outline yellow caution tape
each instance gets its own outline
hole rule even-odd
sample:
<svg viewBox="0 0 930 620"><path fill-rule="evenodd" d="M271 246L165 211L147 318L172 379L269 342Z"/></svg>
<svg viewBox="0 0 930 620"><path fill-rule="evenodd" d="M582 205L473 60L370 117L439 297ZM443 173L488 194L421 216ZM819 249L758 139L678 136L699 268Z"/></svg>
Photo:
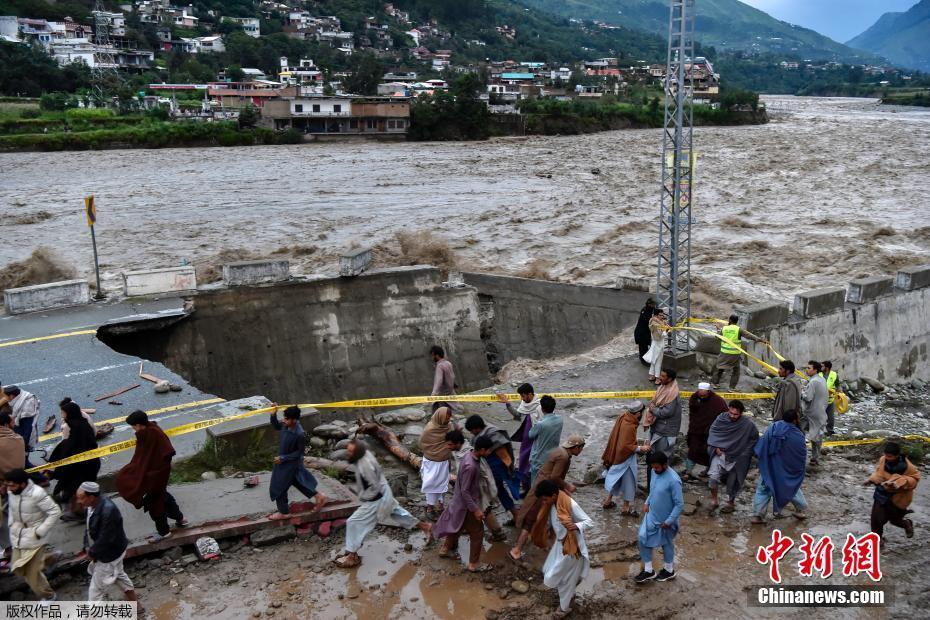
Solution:
<svg viewBox="0 0 930 620"><path fill-rule="evenodd" d="M870 438L866 439L839 440L823 442L822 446L833 447L840 447L862 445L882 443L891 438ZM918 435L906 435L899 438L900 439L925 441L926 442L930 442L930 437Z"/></svg>
<svg viewBox="0 0 930 620"><path fill-rule="evenodd" d="M60 460L34 467L28 470L29 473L50 470L59 467L73 464L107 456L130 449L136 445L136 439L129 439L92 450L82 452ZM209 419L186 424L171 428L164 431L169 437L178 436L194 432L226 422L245 418L264 413L269 413L275 409L271 407L256 410L252 410L232 416Z"/></svg>
<svg viewBox="0 0 930 620"><path fill-rule="evenodd" d="M498 402L497 394L475 394L469 395L430 396L381 398L323 403L310 403L296 405L302 408L366 408L428 403L433 402ZM37 472L108 456L135 447L135 438L112 444L32 468L28 472ZM273 407L247 411L233 416L209 419L178 426L164 431L170 437L191 433L226 422L245 418L273 411ZM627 399L651 397L656 393L651 391L578 392L550 393L551 397L566 399ZM723 398L740 398L745 400L768 399L775 398L773 393L720 393ZM223 398L210 400L156 410L152 413L160 413L212 402L222 402ZM519 394L505 394L509 401L519 400ZM681 392L682 397L690 397L693 392ZM279 405L280 410L290 405Z"/></svg>
<svg viewBox="0 0 930 620"><path fill-rule="evenodd" d="M160 414L192 408L225 402L225 399L219 397L197 401L146 411L147 416L151 418ZM116 418L100 421L94 420L94 425L107 424L114 424L124 422L126 415ZM41 443L61 436L60 432L43 435L38 439Z"/></svg>
<svg viewBox="0 0 930 620"><path fill-rule="evenodd" d="M95 334L97 333L97 329L86 329L59 334L37 337L14 341L4 342L0 342L0 348L26 344L75 336Z"/></svg>

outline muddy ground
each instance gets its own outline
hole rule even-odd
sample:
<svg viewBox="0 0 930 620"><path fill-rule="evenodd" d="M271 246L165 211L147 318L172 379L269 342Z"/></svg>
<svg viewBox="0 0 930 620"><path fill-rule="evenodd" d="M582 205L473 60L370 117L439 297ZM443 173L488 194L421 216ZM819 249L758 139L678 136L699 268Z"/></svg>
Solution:
<svg viewBox="0 0 930 620"><path fill-rule="evenodd" d="M338 255L351 246L374 246L379 264L429 262L598 285L615 285L621 276L654 277L661 148L661 130L626 130L579 136L532 136L473 143L337 143L269 147L0 154L0 231L19 242L0 246L0 266L25 259L39 246L53 247L66 267L73 264L84 277L92 273L92 252L82 211L84 195L95 193L98 206L98 233L105 289L121 287L120 271L136 268L175 266L187 261L197 265L201 280L217 279L221 263L267 256L289 257L296 273L335 273ZM790 299L797 290L846 283L850 278L891 273L901 265L925 263L930 255L930 228L925 221L926 153L930 147L930 111L878 105L877 100L767 97L773 120L767 126L698 128L693 139L698 157L694 189L693 266L697 306L708 311L723 311L748 299ZM429 231L435 239L399 239L397 232Z"/></svg>
<svg viewBox="0 0 930 620"><path fill-rule="evenodd" d="M424 535L380 527L362 548L363 566L350 572L337 569L329 562L341 551L342 531L325 540L312 536L257 549L228 540L222 561L184 565L155 557L133 563L130 570L153 617L164 620L212 616L218 618L501 618L518 619L544 617L555 608L557 597L540 583L544 551L530 548L526 561L518 566L507 560L508 543L486 543L484 557L496 570L478 577L465 573L460 562L438 558L438 546L424 549ZM636 540L639 521L599 508L603 487L596 480L599 458L619 407L612 401L576 401L559 403L566 422L563 435L577 431L589 439L583 454L574 461L568 477L580 485L576 498L598 525L589 537L593 568L579 590L575 617L606 619L628 614L651 618L763 617L797 616L798 610L764 610L747 606L749 588L767 583L767 571L753 559L758 546L768 543L774 521L760 527L749 524L749 507L756 474L755 470L739 500L736 514L708 515L709 493L702 484L686 484L686 510L677 544L677 581L636 586L631 579L640 570ZM807 522L787 517L776 525L798 541L802 532L844 540L847 533L867 533L872 491L860 485L876 462L876 447L829 449L819 470L809 476L803 487L811 507ZM917 534L910 540L890 525L882 559L884 583L894 586L894 604L886 609L802 610L810 618L847 618L926 617L929 603L922 551L930 540L930 495L926 482L918 489L913 507ZM890 428L899 433L927 433L930 404L926 385L898 386L891 395L860 394L849 415L838 417L838 437ZM618 382L647 389L639 362L627 358L588 362L542 374L533 381L539 391L584 390ZM409 473L407 505L416 515L423 512L418 477L391 457L381 456L387 471ZM781 565L786 584L822 584L820 579L801 579L795 564L800 557L795 549ZM60 596L80 599L87 581L78 575L59 578ZM500 426L513 427L500 404L468 406ZM751 409L761 429L766 426L770 401L753 401ZM845 579L836 574L826 584L870 584L867 577ZM760 382L745 378L740 389L752 390ZM696 375L683 379L683 388L691 387L701 378ZM529 586L526 595L514 590L515 580ZM835 567L841 566L840 542L834 556Z"/></svg>

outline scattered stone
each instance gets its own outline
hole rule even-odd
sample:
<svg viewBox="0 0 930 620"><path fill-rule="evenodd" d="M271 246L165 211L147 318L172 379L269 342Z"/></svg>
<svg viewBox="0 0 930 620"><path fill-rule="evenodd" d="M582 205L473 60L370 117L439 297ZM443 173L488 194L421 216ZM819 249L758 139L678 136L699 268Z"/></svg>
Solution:
<svg viewBox="0 0 930 620"><path fill-rule="evenodd" d="M884 391L886 389L885 385L878 381L874 379L867 377L861 377L860 381L865 384L872 389L876 393Z"/></svg>
<svg viewBox="0 0 930 620"><path fill-rule="evenodd" d="M353 585L347 588L345 596L350 599L356 599L360 595L360 591L358 587Z"/></svg>
<svg viewBox="0 0 930 620"><path fill-rule="evenodd" d="M525 594L529 591L530 587L528 583L524 581L516 580L511 582L511 588L515 591L521 594Z"/></svg>
<svg viewBox="0 0 930 620"><path fill-rule="evenodd" d="M899 434L889 429L873 429L875 430L864 431L863 436L871 438L880 438L893 437Z"/></svg>
<svg viewBox="0 0 930 620"><path fill-rule="evenodd" d="M413 550L413 545L410 543L406 543L403 548L404 548L404 551L409 552Z"/></svg>
<svg viewBox="0 0 930 620"><path fill-rule="evenodd" d="M169 383L169 390L172 392L181 392L182 388L179 384Z"/></svg>
<svg viewBox="0 0 930 620"><path fill-rule="evenodd" d="M434 577L429 583L428 585L431 587L436 587L440 585L440 583L439 579Z"/></svg>
<svg viewBox="0 0 930 620"><path fill-rule="evenodd" d="M169 582L169 586L173 588L179 588L180 586L179 582L175 579L171 579Z"/></svg>
<svg viewBox="0 0 930 620"><path fill-rule="evenodd" d="M401 473L396 473L386 476L388 483L395 498L403 498L407 497L407 492L408 478L407 474Z"/></svg>
<svg viewBox="0 0 930 620"><path fill-rule="evenodd" d="M236 576L231 576L226 578L226 585L231 585L236 583L240 581L240 577Z"/></svg>
<svg viewBox="0 0 930 620"><path fill-rule="evenodd" d="M262 614L262 612L258 610L257 610L252 613L252 617L255 618L260 618Z"/></svg>
<svg viewBox="0 0 930 620"><path fill-rule="evenodd" d="M346 427L333 424L325 424L317 427L312 431L315 436L331 439L340 440L348 437L348 431Z"/></svg>
<svg viewBox="0 0 930 620"><path fill-rule="evenodd" d="M330 535L332 528L332 521L324 521L318 526L317 531L317 535L322 538L326 538Z"/></svg>
<svg viewBox="0 0 930 620"><path fill-rule="evenodd" d="M282 607L282 602L277 600L276 600L271 603L271 607L275 608L279 608Z"/></svg>
<svg viewBox="0 0 930 620"><path fill-rule="evenodd" d="M196 563L198 560L197 556L193 554L189 554L182 556L180 562L182 566L188 566Z"/></svg>
<svg viewBox="0 0 930 620"><path fill-rule="evenodd" d="M686 516L692 516L697 512L698 508L695 504L685 504L681 513Z"/></svg>
<svg viewBox="0 0 930 620"><path fill-rule="evenodd" d="M183 550L179 547L173 547L164 553L163 557L174 561L180 560L183 555Z"/></svg>
<svg viewBox="0 0 930 620"><path fill-rule="evenodd" d="M160 381L155 383L153 387L154 392L161 394L168 393L170 390L170 385L168 381Z"/></svg>
<svg viewBox="0 0 930 620"><path fill-rule="evenodd" d="M499 591L499 598L503 600L504 600L508 599L510 594L510 590L504 589Z"/></svg>
<svg viewBox="0 0 930 620"><path fill-rule="evenodd" d="M296 535L296 528L292 525L288 525L281 527L276 527L268 529L258 530L251 535L251 542L254 547L261 547L293 539Z"/></svg>
<svg viewBox="0 0 930 620"><path fill-rule="evenodd" d="M218 478L218 474L213 471L206 471L201 474L202 480L209 481L215 480Z"/></svg>
<svg viewBox="0 0 930 620"><path fill-rule="evenodd" d="M321 449L326 447L327 443L325 439L318 437L314 436L309 439L309 444L314 448Z"/></svg>
<svg viewBox="0 0 930 620"><path fill-rule="evenodd" d="M329 459L335 461L348 461L349 457L348 451L345 449L338 449L340 450L335 450L329 453Z"/></svg>
<svg viewBox="0 0 930 620"><path fill-rule="evenodd" d="M486 584L485 586L485 590L490 591L494 589L494 585L490 584Z"/></svg>

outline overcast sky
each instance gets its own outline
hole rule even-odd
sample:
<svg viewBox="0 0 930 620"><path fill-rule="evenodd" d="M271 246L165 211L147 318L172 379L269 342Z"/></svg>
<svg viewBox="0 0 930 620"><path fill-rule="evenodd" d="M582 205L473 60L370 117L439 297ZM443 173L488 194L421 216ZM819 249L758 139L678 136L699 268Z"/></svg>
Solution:
<svg viewBox="0 0 930 620"><path fill-rule="evenodd" d="M760 9L781 20L813 29L838 41L844 42L859 34L872 25L883 13L891 11L905 11L919 0L742 0L743 2Z"/></svg>

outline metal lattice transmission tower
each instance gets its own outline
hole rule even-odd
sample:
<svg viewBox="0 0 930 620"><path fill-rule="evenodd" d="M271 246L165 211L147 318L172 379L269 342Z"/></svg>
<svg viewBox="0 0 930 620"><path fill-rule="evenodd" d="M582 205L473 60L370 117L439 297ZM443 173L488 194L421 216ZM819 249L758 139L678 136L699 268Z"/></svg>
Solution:
<svg viewBox="0 0 930 620"><path fill-rule="evenodd" d="M109 99L117 90L121 82L113 52L113 46L110 36L110 18L104 8L102 0L96 0L93 13L94 17L94 33L93 42L95 46L94 59L94 66L92 70L92 77L93 95L96 105L109 105Z"/></svg>
<svg viewBox="0 0 930 620"><path fill-rule="evenodd" d="M657 279L657 307L669 309L669 322L673 325L690 316L691 296L691 280L690 276L692 183L694 160L692 152L693 96L693 73L688 66L692 61L694 45L695 0L670 0L670 11L667 67L664 85L665 90L662 160L662 178ZM669 333L668 352L673 355L691 349L686 331L673 331Z"/></svg>

